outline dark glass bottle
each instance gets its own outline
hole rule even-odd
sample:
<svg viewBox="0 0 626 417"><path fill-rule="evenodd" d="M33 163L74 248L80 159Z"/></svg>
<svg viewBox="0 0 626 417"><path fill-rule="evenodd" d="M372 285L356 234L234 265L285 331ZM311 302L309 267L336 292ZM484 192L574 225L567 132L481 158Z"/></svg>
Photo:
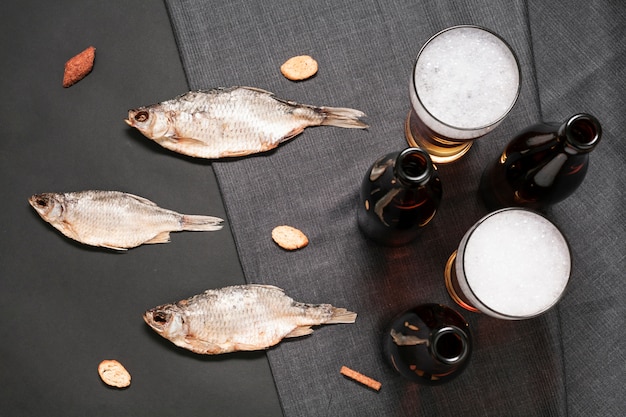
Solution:
<svg viewBox="0 0 626 417"><path fill-rule="evenodd" d="M536 124L520 132L505 148L499 159L486 168L481 178L480 193L488 208L493 210L510 206L517 206L538 210L542 210L553 204L563 200L574 192L584 179L588 166L588 153L593 150L601 138L601 126L596 118L588 114L576 114L562 124L548 123Z"/></svg>
<svg viewBox="0 0 626 417"><path fill-rule="evenodd" d="M392 321L383 338L383 351L390 366L407 379L430 385L435 385L447 382L460 374L466 367L472 353L472 339L469 326L461 315L447 306L429 303L420 305L399 315Z"/></svg>
<svg viewBox="0 0 626 417"><path fill-rule="evenodd" d="M398 246L409 243L416 238L422 227L429 223L435 215L442 196L442 186L436 168L426 152L418 148L407 148L402 151L388 154L376 161L367 172L362 183L357 216L359 227L365 235L378 243L389 246Z"/></svg>

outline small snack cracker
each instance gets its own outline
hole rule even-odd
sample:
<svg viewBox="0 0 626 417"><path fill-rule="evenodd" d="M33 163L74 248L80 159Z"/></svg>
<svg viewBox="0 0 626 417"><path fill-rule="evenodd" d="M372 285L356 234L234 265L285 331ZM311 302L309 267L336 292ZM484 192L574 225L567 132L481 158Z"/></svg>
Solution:
<svg viewBox="0 0 626 417"><path fill-rule="evenodd" d="M302 248L308 245L309 242L307 236L300 230L290 226L283 225L275 227L272 231L272 238L278 245L284 249L289 250L294 250Z"/></svg>
<svg viewBox="0 0 626 417"><path fill-rule="evenodd" d="M381 389L382 385L380 382L364 375L359 372L349 368L343 365L340 370L341 374L362 384L378 392Z"/></svg>
<svg viewBox="0 0 626 417"><path fill-rule="evenodd" d="M300 81L312 77L318 70L318 62L311 57L312 56L304 55L293 57L286 61L280 68L282 74L288 79L294 81Z"/></svg>
<svg viewBox="0 0 626 417"><path fill-rule="evenodd" d="M69 87L81 80L91 72L93 68L95 57L95 48L92 45L80 53L76 55L66 62L65 67L63 81L63 87Z"/></svg>
<svg viewBox="0 0 626 417"><path fill-rule="evenodd" d="M98 367L98 372L102 381L108 385L119 388L125 388L129 386L131 382L131 376L121 363L115 360L103 360Z"/></svg>

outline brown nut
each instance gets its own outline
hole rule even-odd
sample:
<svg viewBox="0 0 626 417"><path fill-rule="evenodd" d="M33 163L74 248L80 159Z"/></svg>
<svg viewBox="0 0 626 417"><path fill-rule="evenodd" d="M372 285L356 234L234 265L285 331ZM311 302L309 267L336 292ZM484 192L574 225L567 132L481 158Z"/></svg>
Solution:
<svg viewBox="0 0 626 417"><path fill-rule="evenodd" d="M78 82L90 73L93 68L95 57L95 48L92 45L80 53L76 55L66 62L64 72L63 83L63 87L67 88Z"/></svg>

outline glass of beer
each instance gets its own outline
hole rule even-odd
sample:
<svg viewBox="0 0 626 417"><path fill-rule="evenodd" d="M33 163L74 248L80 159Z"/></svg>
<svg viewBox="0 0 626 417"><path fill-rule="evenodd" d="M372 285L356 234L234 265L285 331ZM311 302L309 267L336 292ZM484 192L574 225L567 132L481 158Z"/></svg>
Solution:
<svg viewBox="0 0 626 417"><path fill-rule="evenodd" d="M570 277L571 261L569 246L565 238L556 226L543 216L529 209L509 207L492 212L481 219L469 229L462 239L458 248L448 261L445 270L445 281L449 294L456 303L469 311L480 312L499 319L517 320L535 317L547 311L561 299Z"/></svg>
<svg viewBox="0 0 626 417"><path fill-rule="evenodd" d="M500 37L487 29L476 26L462 25L443 30L429 39L419 52L414 67L410 84L411 109L405 123L405 135L410 146L420 147L428 152L435 163L447 163L457 160L469 150L473 140L485 135L499 125L515 104L521 88L521 74L517 58L508 44Z"/></svg>

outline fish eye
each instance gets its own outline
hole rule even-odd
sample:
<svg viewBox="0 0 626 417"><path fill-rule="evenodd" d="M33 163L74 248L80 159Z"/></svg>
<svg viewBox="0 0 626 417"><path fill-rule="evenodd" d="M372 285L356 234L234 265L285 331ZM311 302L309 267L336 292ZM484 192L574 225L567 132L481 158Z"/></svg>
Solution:
<svg viewBox="0 0 626 417"><path fill-rule="evenodd" d="M144 122L149 119L149 113L146 111L139 111L139 112L135 114L134 119L138 122Z"/></svg>
<svg viewBox="0 0 626 417"><path fill-rule="evenodd" d="M37 206L39 206L43 207L47 206L48 201L46 199L42 198L37 198L35 202Z"/></svg>
<svg viewBox="0 0 626 417"><path fill-rule="evenodd" d="M153 315L153 320L158 323L166 323L167 321L167 314L166 314L162 312L155 312Z"/></svg>

